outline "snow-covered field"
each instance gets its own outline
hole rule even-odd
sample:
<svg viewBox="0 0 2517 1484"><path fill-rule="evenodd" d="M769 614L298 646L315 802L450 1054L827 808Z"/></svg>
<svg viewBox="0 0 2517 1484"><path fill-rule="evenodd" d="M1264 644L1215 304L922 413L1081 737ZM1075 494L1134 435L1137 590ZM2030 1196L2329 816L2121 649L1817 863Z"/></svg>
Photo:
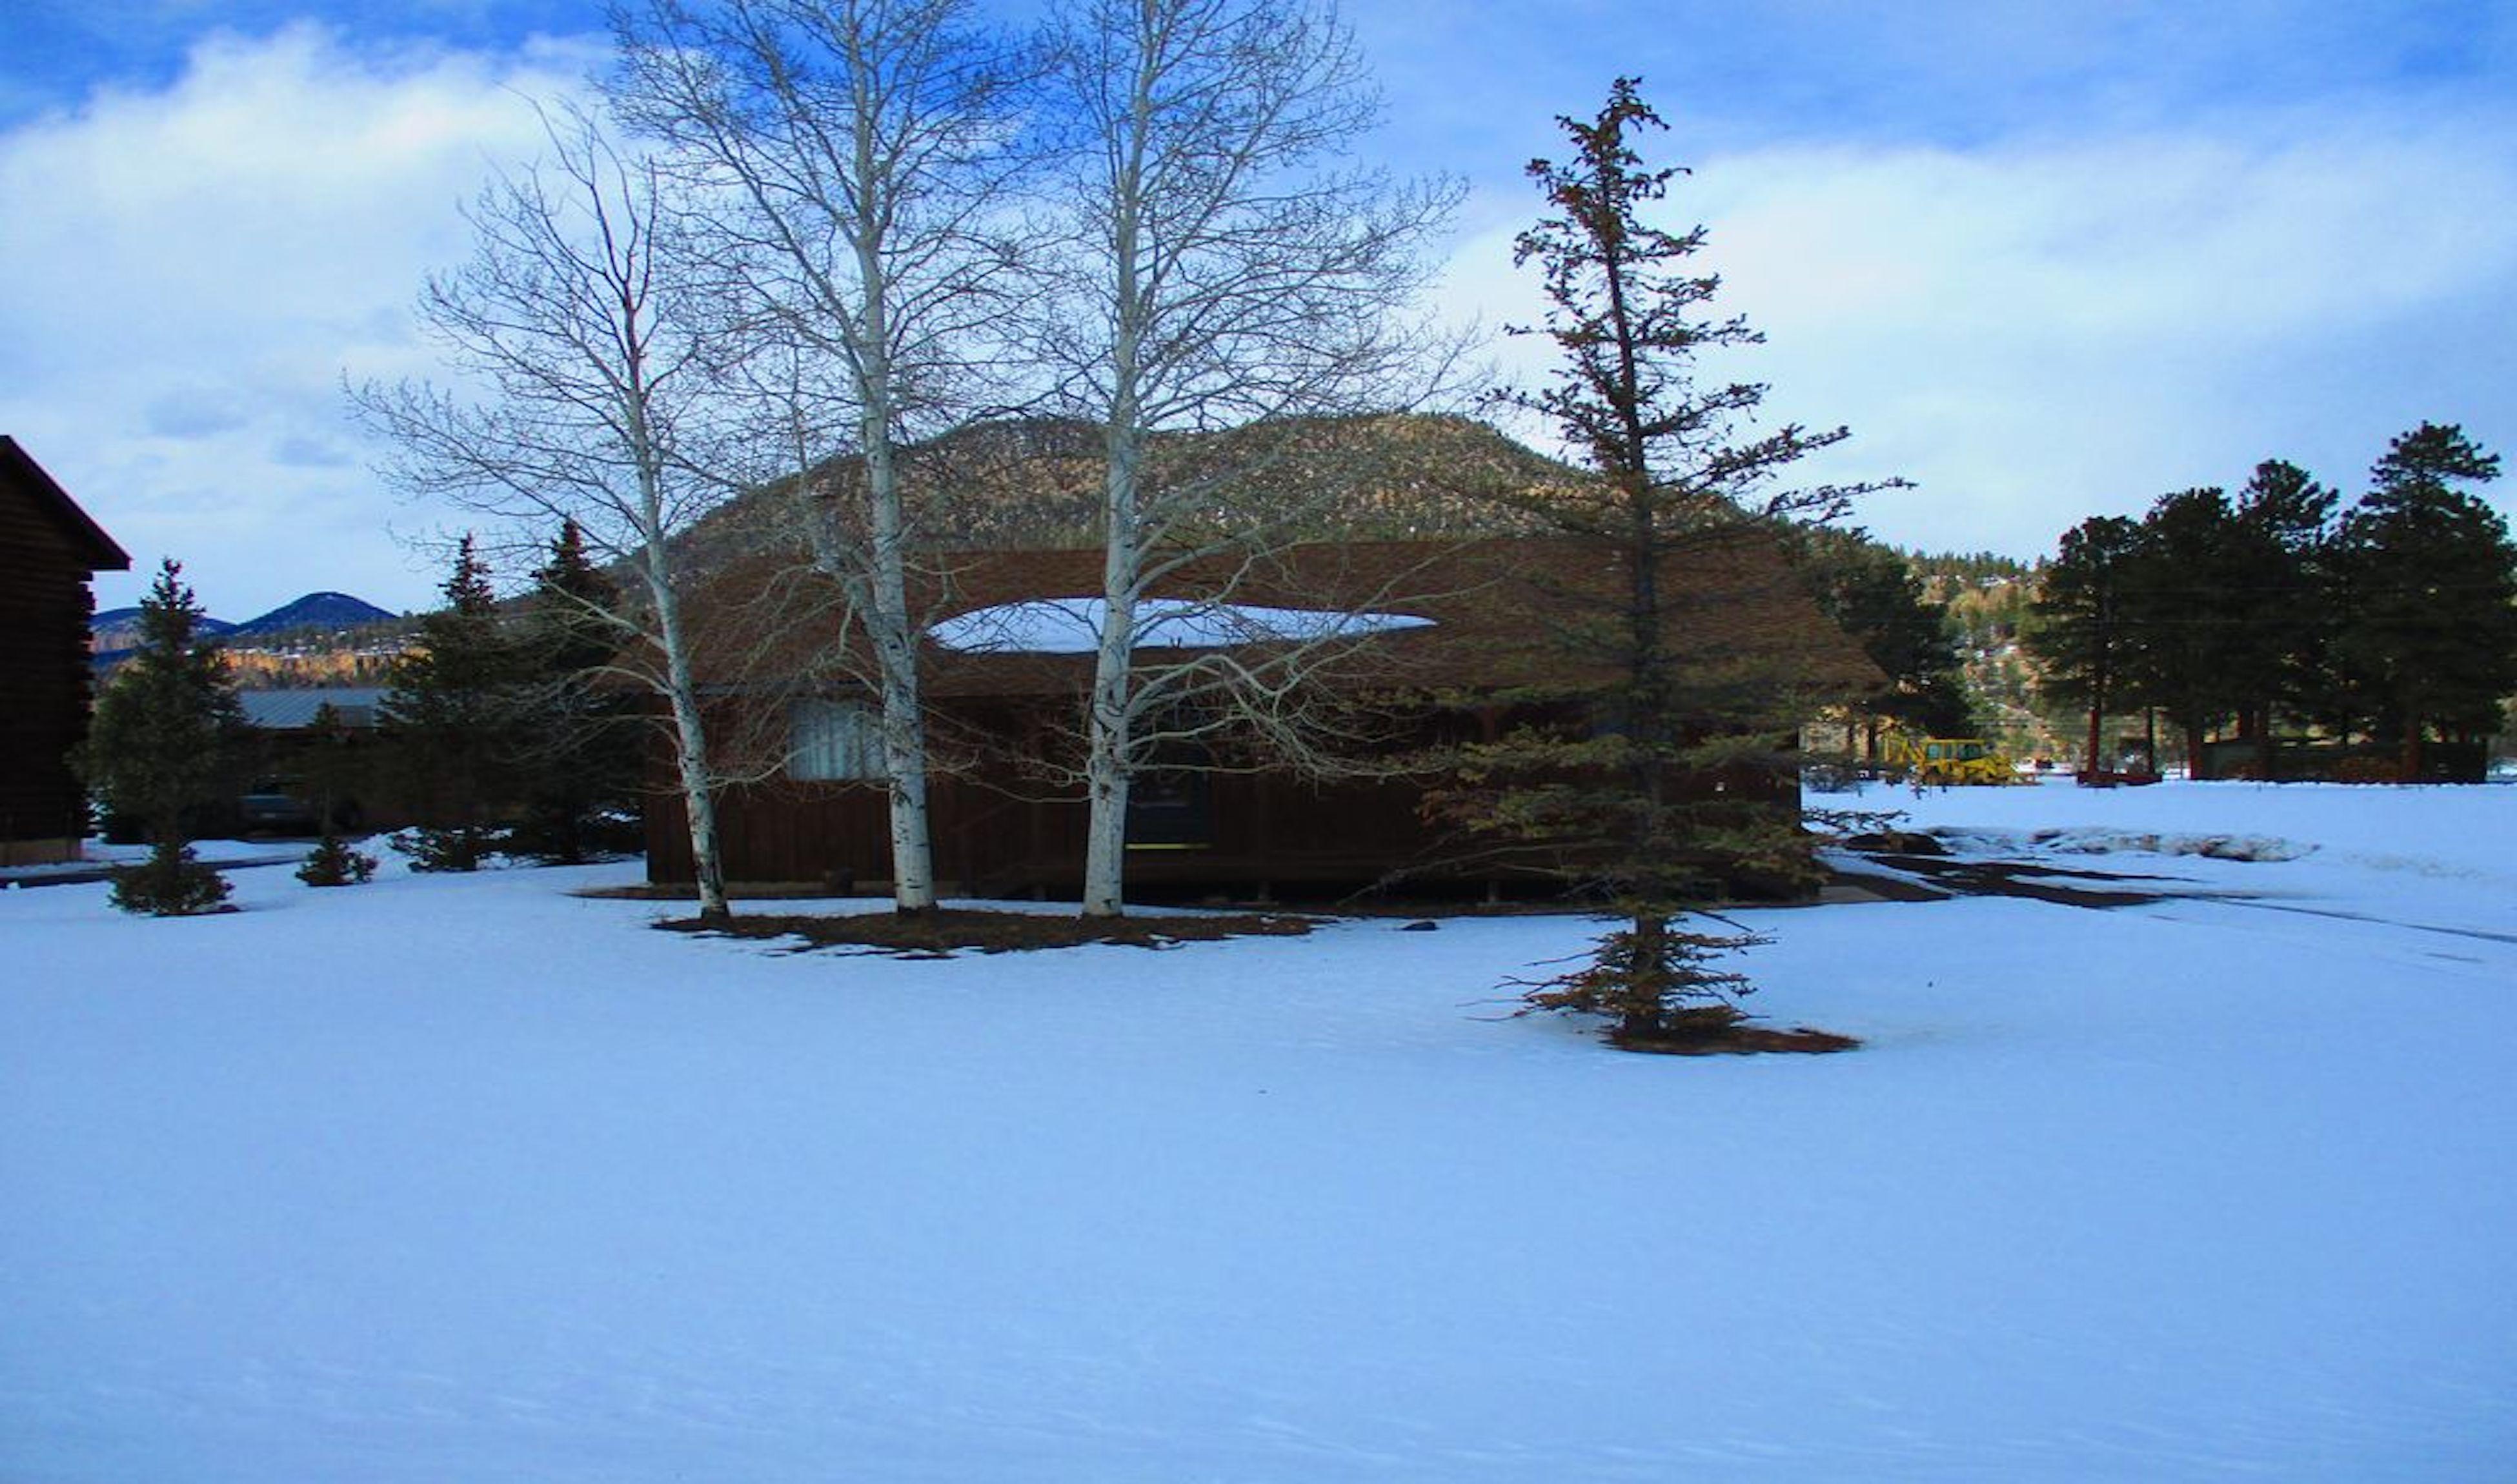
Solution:
<svg viewBox="0 0 2517 1484"><path fill-rule="evenodd" d="M235 873L241 913L186 922L118 917L97 884L0 891L0 1480L54 1481L641 1481L2491 1480L2517 1471L2517 791L2172 785L2103 793L2061 786L1878 796L1985 854L2173 878L2168 901L2105 912L1999 898L1760 912L1759 1010L1868 1039L1853 1055L1694 1060L1615 1054L1567 1022L1497 1019L1496 983L1583 942L1578 919L1341 922L1307 938L917 961L774 951L644 930L655 907L567 895L634 868L415 877L319 893L276 867Z"/></svg>

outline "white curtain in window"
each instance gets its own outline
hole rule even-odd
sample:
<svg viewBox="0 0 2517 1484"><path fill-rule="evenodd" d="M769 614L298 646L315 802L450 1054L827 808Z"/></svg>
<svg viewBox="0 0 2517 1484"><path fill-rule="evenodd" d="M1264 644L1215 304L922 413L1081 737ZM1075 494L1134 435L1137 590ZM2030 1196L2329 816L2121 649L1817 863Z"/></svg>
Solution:
<svg viewBox="0 0 2517 1484"><path fill-rule="evenodd" d="M807 782L877 781L885 777L877 710L864 702L808 698L794 703L790 716L790 748L788 770L790 779Z"/></svg>

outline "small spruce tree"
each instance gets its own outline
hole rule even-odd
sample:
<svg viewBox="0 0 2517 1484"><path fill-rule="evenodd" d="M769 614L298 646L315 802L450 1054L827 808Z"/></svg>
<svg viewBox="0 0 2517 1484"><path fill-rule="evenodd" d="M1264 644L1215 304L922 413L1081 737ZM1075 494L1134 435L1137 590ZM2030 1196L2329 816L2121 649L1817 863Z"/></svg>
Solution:
<svg viewBox="0 0 2517 1484"><path fill-rule="evenodd" d="M415 645L396 660L379 719L379 736L418 803L419 825L396 838L422 870L472 870L504 842L496 812L511 801L516 785L512 761L519 749L521 656L489 583L488 575L468 533L459 543L454 566L442 589L447 607L423 617Z"/></svg>
<svg viewBox="0 0 2517 1484"><path fill-rule="evenodd" d="M379 865L376 859L353 848L326 825L317 846L295 872L299 880L312 887L333 887L367 883Z"/></svg>
<svg viewBox="0 0 2517 1484"><path fill-rule="evenodd" d="M169 558L140 605L141 643L101 694L80 759L82 771L107 809L143 820L152 850L146 864L115 872L112 900L123 911L157 915L189 915L221 910L230 892L224 877L195 858L188 838L187 812L215 799L222 785L233 783L231 763L242 726L241 711L216 645L201 629L202 613L191 588L180 580L181 566Z"/></svg>

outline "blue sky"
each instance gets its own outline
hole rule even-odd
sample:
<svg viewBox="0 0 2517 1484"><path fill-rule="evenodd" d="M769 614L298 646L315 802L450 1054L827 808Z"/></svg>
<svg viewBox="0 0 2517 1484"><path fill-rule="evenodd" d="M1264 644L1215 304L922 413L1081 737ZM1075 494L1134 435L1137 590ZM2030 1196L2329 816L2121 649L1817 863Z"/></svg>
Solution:
<svg viewBox="0 0 2517 1484"><path fill-rule="evenodd" d="M2517 449L2517 7L2501 4L1723 4L1575 0L1552 5L1350 0L1350 19L1387 95L1387 124L1367 148L1402 172L1446 171L1469 183L1441 302L1490 324L1535 318L1536 302L1509 262L1509 237L1532 213L1521 165L1558 148L1551 116L1593 109L1612 74L1634 71L1672 125L1661 157L1695 168L1671 202L1672 225L1708 222L1728 305L1770 336L1741 370L1770 384L1779 415L1855 431L1817 474L1910 477L1918 488L1874 498L1859 519L1892 541L2035 556L2084 515L2137 511L2168 488L2242 482L2256 459L2283 455L2351 489L2391 435L2426 417L2458 421L2491 447ZM0 429L18 436L141 560L179 556L213 613L245 617L314 587L343 588L399 609L430 601L435 559L403 543L451 519L387 495L341 410L340 377L428 372L405 314L422 275L465 250L457 206L494 164L533 152L530 98L569 91L601 57L600 6L532 0L308 5L23 1L0 11ZM138 592L139 576L100 583L107 607ZM1504 345L1499 362L1526 374L1534 348Z"/></svg>

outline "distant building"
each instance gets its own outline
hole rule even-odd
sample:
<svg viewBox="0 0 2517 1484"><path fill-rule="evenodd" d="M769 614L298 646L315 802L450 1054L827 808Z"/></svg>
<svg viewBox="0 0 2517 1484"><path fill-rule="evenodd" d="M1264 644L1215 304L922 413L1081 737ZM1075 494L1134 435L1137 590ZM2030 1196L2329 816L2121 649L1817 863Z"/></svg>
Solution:
<svg viewBox="0 0 2517 1484"><path fill-rule="evenodd" d="M70 768L69 756L85 738L90 704L89 621L93 607L90 579L97 571L129 571L131 559L11 437L0 435L0 866L75 860L86 829L86 791Z"/></svg>
<svg viewBox="0 0 2517 1484"><path fill-rule="evenodd" d="M352 832L400 827L411 821L390 768L378 765L378 716L391 691L381 687L331 686L296 689L240 689L236 696L251 737L254 786L241 800L240 832L315 832L327 813L332 827ZM319 730L327 709L330 726Z"/></svg>
<svg viewBox="0 0 2517 1484"><path fill-rule="evenodd" d="M387 687L333 687L289 689L241 689L236 693L247 725L266 734L300 733L315 726L320 709L329 706L338 726L353 733L371 733L376 725L376 713L391 691Z"/></svg>

